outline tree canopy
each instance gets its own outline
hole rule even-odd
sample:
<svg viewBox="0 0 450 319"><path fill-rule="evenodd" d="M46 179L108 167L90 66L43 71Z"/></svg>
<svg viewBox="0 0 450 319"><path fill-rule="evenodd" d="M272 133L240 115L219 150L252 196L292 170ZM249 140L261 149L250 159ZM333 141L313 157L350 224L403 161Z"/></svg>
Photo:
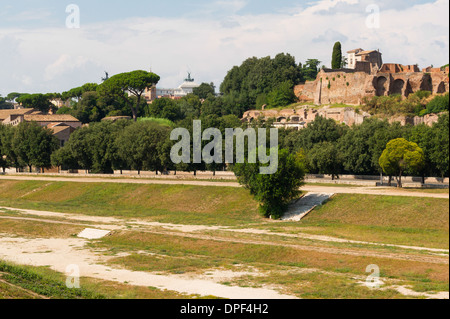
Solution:
<svg viewBox="0 0 450 319"><path fill-rule="evenodd" d="M104 97L112 97L120 99L130 108L133 119L137 121L139 109L141 105L142 96L147 88L150 88L158 83L161 77L153 73L141 70L136 71L128 72L115 75L104 81L98 88L99 94Z"/></svg>
<svg viewBox="0 0 450 319"><path fill-rule="evenodd" d="M304 159L301 153L293 154L285 149L280 149L278 153L279 154L278 163L278 169L276 173L271 175L266 175L260 174L260 163L250 163L246 161L242 164L235 164L233 169L240 184L250 190L250 192L260 204L261 213L267 218L271 217L277 219L281 218L289 203L300 195L300 188L304 182L304 178L306 173Z"/></svg>
<svg viewBox="0 0 450 319"><path fill-rule="evenodd" d="M379 163L385 173L389 175L394 175L397 177L398 187L402 187L402 176L405 171L416 172L421 170L425 164L425 158L423 150L415 143L410 142L403 138L401 138L390 141L380 157Z"/></svg>
<svg viewBox="0 0 450 319"><path fill-rule="evenodd" d="M342 47L340 42L336 42L333 48L332 56L332 60L331 65L332 69L340 69L342 66L343 60L342 51Z"/></svg>

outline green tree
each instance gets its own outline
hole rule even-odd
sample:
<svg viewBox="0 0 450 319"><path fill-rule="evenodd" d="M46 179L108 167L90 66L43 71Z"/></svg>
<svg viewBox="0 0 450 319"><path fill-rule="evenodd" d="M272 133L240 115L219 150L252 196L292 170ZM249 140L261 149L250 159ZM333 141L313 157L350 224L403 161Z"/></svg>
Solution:
<svg viewBox="0 0 450 319"><path fill-rule="evenodd" d="M305 80L310 81L315 81L320 70L320 66L321 62L317 59L308 59L302 69L303 76Z"/></svg>
<svg viewBox="0 0 450 319"><path fill-rule="evenodd" d="M268 104L272 107L277 107L286 106L295 102L297 98L296 97L294 93L293 87L293 83L290 81L286 81L278 85L268 94L267 98Z"/></svg>
<svg viewBox="0 0 450 319"><path fill-rule="evenodd" d="M98 87L98 91L101 96L110 96L121 100L128 106L131 111L134 121L137 121L142 100L142 96L147 88L151 87L159 82L160 77L153 73L139 70L130 72L118 74L109 78Z"/></svg>
<svg viewBox="0 0 450 319"><path fill-rule="evenodd" d="M55 108L54 106L50 101L51 97L49 95L41 94L24 94L17 98L15 102L21 103L23 107L28 108L33 108L38 110L45 114L47 114L50 110Z"/></svg>
<svg viewBox="0 0 450 319"><path fill-rule="evenodd" d="M429 138L430 144L428 151L431 164L434 167L441 177L449 176L449 113L444 113L446 114L441 115L438 122L434 124L430 132Z"/></svg>
<svg viewBox="0 0 450 319"><path fill-rule="evenodd" d="M323 142L336 142L345 134L347 127L338 124L333 120L318 116L313 122L309 123L306 128L298 131L292 131L287 134L283 141L284 148L287 148L293 152L297 152L303 150L307 151L313 148L315 144Z"/></svg>
<svg viewBox="0 0 450 319"><path fill-rule="evenodd" d="M161 98L154 101L145 108L145 113L146 117L161 118L167 119L174 122L182 118L182 114L180 106L177 102L169 98Z"/></svg>
<svg viewBox="0 0 450 319"><path fill-rule="evenodd" d="M332 176L332 180L335 180L336 176L338 178L342 170L342 156L339 150L334 143L328 142L324 142L317 144L309 151L307 155L308 171L313 172L320 174L327 174Z"/></svg>
<svg viewBox="0 0 450 319"><path fill-rule="evenodd" d="M379 163L385 173L389 175L395 175L398 183L398 187L402 188L402 176L405 171L416 172L421 170L425 164L425 158L423 150L415 143L410 142L403 138L399 138L389 142L385 150L379 159Z"/></svg>
<svg viewBox="0 0 450 319"><path fill-rule="evenodd" d="M246 60L239 66L235 66L228 72L221 85L220 90L224 95L224 102L225 109L221 114L233 114L239 116L244 112L251 108L260 107L256 102L261 103L258 97L264 94L268 94L283 82L290 81L294 86L304 80L301 65L297 65L294 57L288 54L281 53L275 56L275 58L268 57L258 58L254 57Z"/></svg>
<svg viewBox="0 0 450 319"><path fill-rule="evenodd" d="M10 126L5 126L0 124L0 153L1 159L0 159L3 170L10 167L20 168L20 164L17 155L13 146L14 132L15 134L16 127Z"/></svg>
<svg viewBox="0 0 450 319"><path fill-rule="evenodd" d="M92 171L95 173L100 173L109 174L113 173L114 166L117 164L117 154L118 150L115 141L124 131L127 126L131 125L129 120L115 122L107 121L91 124L89 131L89 135L86 137L88 140L90 148L90 152L92 159Z"/></svg>
<svg viewBox="0 0 450 319"><path fill-rule="evenodd" d="M278 171L272 175L261 175L259 170L261 165L260 163L252 164L247 161L243 164L235 164L233 170L238 179L239 183L251 191L250 192L260 204L261 213L267 218L271 217L275 219L281 218L289 203L300 195L300 188L304 182L305 171L304 158L299 154L293 154L284 149L279 150Z"/></svg>
<svg viewBox="0 0 450 319"><path fill-rule="evenodd" d="M75 117L79 120L84 124L92 122L97 122L101 120L105 115L98 103L98 93L94 91L88 91L83 93L79 102L73 108L69 113ZM64 113L65 109L60 110L58 110Z"/></svg>
<svg viewBox="0 0 450 319"><path fill-rule="evenodd" d="M71 152L68 147L62 147L52 153L51 158L51 160L52 166L57 167L59 171L64 168L69 169L73 169L78 167L78 163L77 163L76 159L74 159Z"/></svg>
<svg viewBox="0 0 450 319"><path fill-rule="evenodd" d="M8 102L7 98L3 98L0 94L0 109L10 109L12 108L12 104Z"/></svg>
<svg viewBox="0 0 450 319"><path fill-rule="evenodd" d="M28 166L30 173L33 165L34 166L42 169L51 167L51 155L58 147L58 141L53 135L51 130L42 127L34 122L23 122L18 125L14 131L14 134L12 142L12 146L20 164L24 166Z"/></svg>
<svg viewBox="0 0 450 319"><path fill-rule="evenodd" d="M336 42L333 47L332 60L331 64L332 69L340 69L342 66L342 47L340 42Z"/></svg>
<svg viewBox="0 0 450 319"><path fill-rule="evenodd" d="M205 99L210 95L215 95L215 88L214 83L209 83L211 84L206 83L202 83L199 87L193 89L193 94L197 96L201 99Z"/></svg>
<svg viewBox="0 0 450 319"><path fill-rule="evenodd" d="M92 149L89 138L91 134L91 127L86 126L76 130L76 131L72 133L69 140L64 147L67 149L70 154L70 157L76 162L77 166L71 168L80 168L84 169L88 173L92 169L93 163L93 157L91 153Z"/></svg>
<svg viewBox="0 0 450 319"><path fill-rule="evenodd" d="M423 110L420 114L420 116L423 116L427 114L435 114L440 113L445 111L449 111L449 95L448 93L442 96L437 96L432 99L427 105L425 110Z"/></svg>
<svg viewBox="0 0 450 319"><path fill-rule="evenodd" d="M167 164L161 160L166 157L161 156L162 150L166 150L165 145L170 135L170 127L159 125L154 122L148 121L140 121L128 126L127 126L116 140L116 145L119 156L127 162L128 166L132 169L137 170L139 174L144 169L158 172L163 172Z"/></svg>
<svg viewBox="0 0 450 319"><path fill-rule="evenodd" d="M198 96L193 94L189 94L178 101L178 104L180 108L181 116L183 118L196 119L200 117L201 110L202 104L199 97Z"/></svg>
<svg viewBox="0 0 450 319"><path fill-rule="evenodd" d="M389 124L388 120L371 119L367 119L360 125L356 125L346 131L346 132L338 142L338 147L342 155L344 170L352 174L369 175L375 175L382 172L381 168L379 165L379 159L382 153L385 149L388 142L393 139L403 137L407 128L403 127L399 124Z"/></svg>

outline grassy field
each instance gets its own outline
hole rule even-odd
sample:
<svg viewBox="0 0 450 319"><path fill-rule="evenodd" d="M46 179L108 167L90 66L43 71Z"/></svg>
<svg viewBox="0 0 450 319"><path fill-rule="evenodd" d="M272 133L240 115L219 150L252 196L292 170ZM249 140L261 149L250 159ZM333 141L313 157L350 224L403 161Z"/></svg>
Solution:
<svg viewBox="0 0 450 319"><path fill-rule="evenodd" d="M341 194L334 197L325 205L318 208L299 223L271 225L270 229L282 232L296 232L300 230L305 233L325 235L341 238L363 241L418 246L449 249L449 201L445 199L437 199L423 198Z"/></svg>
<svg viewBox="0 0 450 319"><path fill-rule="evenodd" d="M390 285L401 284L421 292L448 291L449 272L448 264L428 261L428 257L433 258L434 254L399 248L317 241L282 235L310 234L384 244L416 246L449 249L449 201L444 199L358 195L346 194L337 195L298 223L266 220L259 216L256 203L244 188L170 185L153 185L24 181L0 181L0 206L96 216L113 217L130 218L184 225L221 225L237 230L246 228L274 233L239 233L212 229L187 233L157 228L139 228L114 231L111 236L89 243L90 248L112 257L108 262L109 266L162 274L199 276L218 269L222 271L246 271L245 275L222 281L223 285L250 287L275 287L282 292L305 298L406 298L394 289L372 290L360 285L365 278L367 264L379 265L383 277ZM152 288L138 288L116 283L83 278L84 295L72 296L59 291L41 292L26 278L13 279L22 271L16 271L16 266L0 264L0 298L36 298L27 289L40 295L58 298L190 298L194 297ZM0 233L35 238L65 238L73 236L85 227L78 224L58 223L0 218ZM63 280L62 275L52 272L47 268L34 268L26 267L26 271L44 276L42 282ZM13 212L0 212L0 216L22 216Z"/></svg>
<svg viewBox="0 0 450 319"><path fill-rule="evenodd" d="M47 267L41 267L21 266L11 263L7 263L0 260L0 300L3 299L185 299L200 298L200 296L182 294L171 291L163 291L154 287L131 287L128 285L115 282L88 278L80 278L80 289L70 289L66 287L66 277L59 273L51 270Z"/></svg>
<svg viewBox="0 0 450 319"><path fill-rule="evenodd" d="M0 181L0 205L22 208L84 214L99 216L117 216L145 218L160 222L207 225L238 225L263 221L257 212L257 204L245 189L222 187L207 187L176 185L148 185L126 184L54 182L32 181Z"/></svg>

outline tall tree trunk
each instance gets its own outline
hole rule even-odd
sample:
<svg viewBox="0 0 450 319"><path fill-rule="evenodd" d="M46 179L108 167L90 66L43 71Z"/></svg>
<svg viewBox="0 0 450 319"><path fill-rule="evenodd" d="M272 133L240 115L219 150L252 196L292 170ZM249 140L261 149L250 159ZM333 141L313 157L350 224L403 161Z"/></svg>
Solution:
<svg viewBox="0 0 450 319"><path fill-rule="evenodd" d="M398 182L397 188L398 186L398 188L402 188L402 170L399 175Z"/></svg>

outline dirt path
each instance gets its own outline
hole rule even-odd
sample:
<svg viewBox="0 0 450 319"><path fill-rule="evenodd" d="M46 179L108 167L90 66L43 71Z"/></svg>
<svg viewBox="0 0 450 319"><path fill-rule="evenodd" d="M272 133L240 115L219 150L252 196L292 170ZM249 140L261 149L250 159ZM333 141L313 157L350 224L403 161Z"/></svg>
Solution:
<svg viewBox="0 0 450 319"><path fill-rule="evenodd" d="M147 272L130 271L130 270L114 268L103 265L110 258L94 253L85 247L87 241L79 238L61 239L28 239L7 237L0 237L0 259L15 263L36 266L49 266L54 270L65 274L68 267L75 264L79 269L81 277L88 277L119 282L137 286L152 287L185 293L206 296L213 296L231 299L294 299L293 296L282 294L272 289L260 288L248 288L227 286L217 283L212 280L198 279L189 279L174 275L159 275Z"/></svg>
<svg viewBox="0 0 450 319"><path fill-rule="evenodd" d="M242 186L239 183L235 182L216 182L202 181L168 180L146 179L121 179L108 178L70 177L72 178L60 177L30 176L0 176L0 180L19 180L21 181L32 180L62 182L101 183L117 183L140 184L180 185L206 186L217 187L232 187L237 188ZM370 195L393 196L421 197L428 198L441 198L448 199L450 198L449 194L429 193L395 189L386 187L380 187L376 188L372 187L365 187L339 186L321 186L307 185L302 188L302 191L320 193L349 194L363 194Z"/></svg>
<svg viewBox="0 0 450 319"><path fill-rule="evenodd" d="M177 275L163 275L147 272L140 272L110 267L105 265L111 257L93 251L86 245L89 241L81 238L47 239L35 239L15 237L0 234L0 259L20 264L36 266L49 266L55 271L66 273L68 265L75 265L79 267L81 276L126 283L137 286L154 287L188 294L235 299L286 299L294 297L267 287L257 288L248 288L224 285L219 282L226 277L227 281L245 275L241 272L214 270L212 275L199 274L195 276ZM166 224L154 222L148 222L136 219L124 219L109 217L102 217L0 207L0 209L18 213L0 217L2 219L24 220L57 224L68 224L108 230L137 231L147 232L164 236L175 236L189 238L260 245L284 246L302 250L320 251L325 253L416 261L429 263L448 264L448 256L442 257L423 254L394 253L388 252L332 247L302 245L249 239L245 238L231 238L218 235L199 233L205 231L225 231L249 234L280 236L302 238L330 242L362 243L354 241L348 241L332 237L302 234L283 234L257 229L235 229L227 227L214 226ZM393 245L391 246L416 250L424 250L430 253L448 253L448 250ZM369 243L375 245L381 245L376 243ZM409 292L403 291L405 295ZM431 298L435 297L422 295Z"/></svg>
<svg viewBox="0 0 450 319"><path fill-rule="evenodd" d="M124 225L125 223L129 226L135 226L130 230L137 230L154 234L215 241L260 245L279 246L293 248L308 251L317 251L325 253L384 258L442 264L449 264L449 259L436 256L416 255L397 253L390 253L366 250L304 245L238 238L231 238L209 235L198 233L200 231L227 231L247 234L270 235L303 239L317 240L325 242L331 242L385 246L406 249L422 251L427 251L435 253L448 254L449 250L441 249L373 243L347 240L325 236L302 234L293 234L273 233L269 231L253 229L233 229L228 227L214 226L188 225L179 225L140 221L135 219L129 220L124 220L108 217L97 217L31 210L11 209L0 206L0 209L17 211L23 214L30 214L38 216L58 218L62 218L70 220L95 222L91 225L75 223L73 225L97 228L108 230L122 230L126 231L130 229ZM42 222L68 224L73 223L66 221L59 221L43 219L34 219L29 217L7 216L0 216L0 219L31 220Z"/></svg>

